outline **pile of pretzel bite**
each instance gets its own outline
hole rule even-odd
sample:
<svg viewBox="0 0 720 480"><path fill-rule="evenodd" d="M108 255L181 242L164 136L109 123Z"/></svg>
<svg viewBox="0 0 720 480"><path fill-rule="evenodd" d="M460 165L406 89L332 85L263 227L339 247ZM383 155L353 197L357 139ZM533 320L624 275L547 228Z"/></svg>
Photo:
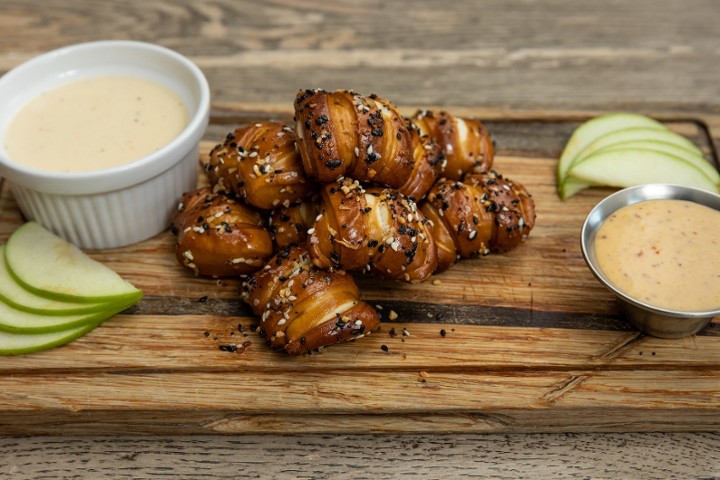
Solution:
<svg viewBox="0 0 720 480"><path fill-rule="evenodd" d="M243 276L242 298L259 318L258 331L271 346L295 355L309 353L324 346L368 335L381 320L375 308L360 299L360 292L350 272L363 272L384 278L408 282L422 282L452 266L460 259L510 250L526 239L535 222L534 200L524 187L493 170L494 146L486 127L477 119L455 117L447 112L420 111L405 119L391 102L375 95L365 96L349 91L302 90L295 99L295 126L267 120L238 128L211 150L208 161L202 165L210 185L184 194L172 221L172 231L178 235L175 250L179 263L196 275L214 277Z"/></svg>

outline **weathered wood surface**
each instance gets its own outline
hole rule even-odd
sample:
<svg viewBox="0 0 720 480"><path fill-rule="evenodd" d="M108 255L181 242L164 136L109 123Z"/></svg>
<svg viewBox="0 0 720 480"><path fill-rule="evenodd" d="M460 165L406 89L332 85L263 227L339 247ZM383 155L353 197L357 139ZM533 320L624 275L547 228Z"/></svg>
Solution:
<svg viewBox="0 0 720 480"><path fill-rule="evenodd" d="M351 435L253 436L224 437L212 436L132 438L87 437L83 438L47 437L16 438L0 440L0 476L14 480L60 478L117 479L171 478L194 480L206 478L220 480L257 478L282 480L301 479L361 480L422 478L443 479L484 479L513 480L521 478L586 479L717 479L720 475L717 463L712 460L720 448L720 433L641 434L593 434L469 435L465 434L424 436L408 435Z"/></svg>
<svg viewBox="0 0 720 480"><path fill-rule="evenodd" d="M720 97L720 52L717 41L720 8L714 0L574 2L570 0L453 2L383 2L343 0L316 4L278 0L268 2L165 0L94 1L2 0L0 10L0 72L49 49L75 42L111 38L129 38L154 42L179 50L197 62L208 76L216 106L236 103L285 111L295 89L316 86L350 88L387 95L402 107L434 105L471 109L486 118L584 118L588 113L624 109L673 118L701 114L717 138ZM405 478L411 474L428 478L488 477L497 478L720 478L717 433L624 434L471 435L333 436L154 437L150 439L102 437L0 439L0 476L11 478L153 478L171 474L176 478ZM518 124L536 147L541 136ZM546 156L558 153L556 143ZM204 290L195 286L193 295Z"/></svg>
<svg viewBox="0 0 720 480"><path fill-rule="evenodd" d="M695 337L670 342L639 334L618 315L615 299L596 282L585 265L578 246L579 229L587 213L609 190L590 190L566 202L559 201L554 188L555 157L577 122L533 120L488 122L498 138L497 170L524 183L535 197L539 219L529 241L510 253L466 260L436 277L441 283L405 284L358 276L364 299L381 307L384 318L393 309L399 316L363 341L332 347L319 354L295 359L268 349L254 332L256 320L238 298L238 279L199 279L182 270L172 254L173 236L168 232L131 247L90 253L142 289L147 295L139 304L73 344L44 353L2 359L0 363L0 432L9 434L128 433L374 432L534 432L720 430L719 331L715 324ZM200 145L203 154L232 127L248 119L267 118L264 112L247 112L234 118L227 110ZM3 189L0 239L6 238L22 221L9 193ZM690 137L710 155L710 142L695 122L669 121L668 126ZM241 346L232 354L219 347L231 344Z"/></svg>
<svg viewBox="0 0 720 480"><path fill-rule="evenodd" d="M580 4L570 0L500 0L437 2L426 1L398 2L342 0L317 4L282 0L262 2L228 0L194 1L55 2L47 0L2 0L1 8L2 44L0 51L0 72L41 52L70 43L109 38L128 38L156 42L192 57L208 76L216 103L283 103L291 101L297 88L349 88L382 94L403 105L464 105L514 110L532 108L561 110L626 108L635 110L718 111L720 104L720 53L716 36L720 9L714 0L637 0L630 2L600 1Z"/></svg>

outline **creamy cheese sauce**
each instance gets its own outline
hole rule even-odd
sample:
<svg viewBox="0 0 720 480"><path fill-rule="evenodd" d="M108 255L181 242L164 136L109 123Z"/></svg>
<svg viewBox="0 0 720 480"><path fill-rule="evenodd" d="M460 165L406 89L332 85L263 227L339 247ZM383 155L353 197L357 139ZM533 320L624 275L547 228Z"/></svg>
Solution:
<svg viewBox="0 0 720 480"><path fill-rule="evenodd" d="M5 147L10 158L16 163L41 170L63 172L83 172L103 169L137 160L161 148L171 141L184 129L188 122L187 110L181 99L167 87L153 81L133 77L110 76L79 80L42 93L23 107L11 122L5 134Z"/></svg>
<svg viewBox="0 0 720 480"><path fill-rule="evenodd" d="M615 212L600 226L595 238L595 253L599 268L615 286L633 298L658 307L681 311L705 311L720 308L720 212L705 206L682 200L650 200L624 207Z"/></svg>

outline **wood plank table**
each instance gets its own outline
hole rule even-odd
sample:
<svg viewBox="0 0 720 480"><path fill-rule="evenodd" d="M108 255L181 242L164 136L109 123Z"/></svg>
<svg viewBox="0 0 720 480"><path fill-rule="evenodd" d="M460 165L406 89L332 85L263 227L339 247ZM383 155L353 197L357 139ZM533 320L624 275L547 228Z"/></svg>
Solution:
<svg viewBox="0 0 720 480"><path fill-rule="evenodd" d="M171 256L172 236L168 233L130 248L91 253L147 292L142 303L77 342L43 354L0 359L0 435L0 466L0 478L143 478L167 475L183 478L354 478L457 477L714 478L720 476L720 463L714 454L720 445L720 335L717 322L690 340L665 341L638 334L619 317L613 298L596 283L580 258L577 237L584 215L610 190L594 189L562 203L554 193L553 168L566 139L579 122L603 111L629 110L653 115L695 142L716 163L720 123L720 49L714 29L720 19L720 9L713 1L596 3L581 6L569 1L427 2L336 2L321 7L291 2L79 2L4 1L0 6L0 72L37 54L68 43L105 38L128 38L157 42L190 56L207 74L213 93L212 122L200 147L201 155L239 123L267 117L289 119L294 92L303 87L347 88L386 95L408 113L416 108L437 107L483 119L499 145L497 169L528 186L538 205L538 224L527 243L509 254L464 261L439 277L441 284L401 285L358 277L364 297L399 316L363 341L327 349L323 354L293 360L268 350L250 328L255 320L236 299L237 281L214 282L185 275ZM22 220L5 187L0 198L0 236L4 239ZM240 354L221 351L220 345L247 342Z"/></svg>

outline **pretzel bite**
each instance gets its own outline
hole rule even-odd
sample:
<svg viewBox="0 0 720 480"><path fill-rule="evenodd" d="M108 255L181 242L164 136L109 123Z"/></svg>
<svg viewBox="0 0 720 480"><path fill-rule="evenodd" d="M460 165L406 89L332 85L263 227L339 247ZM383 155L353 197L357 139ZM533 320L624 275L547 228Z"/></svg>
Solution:
<svg viewBox="0 0 720 480"><path fill-rule="evenodd" d="M306 178L296 144L294 130L282 123L265 121L239 128L227 136L223 143L215 146L210 153L209 159L204 168L214 192L222 192L234 195L259 209L271 209L300 202L315 190L316 186Z"/></svg>
<svg viewBox="0 0 720 480"><path fill-rule="evenodd" d="M248 274L259 270L273 254L273 243L269 232L264 226L263 220L259 212L221 193L213 193L210 188L202 188L183 195L172 221L172 231L177 234L175 251L178 262L196 275L218 277Z"/></svg>

